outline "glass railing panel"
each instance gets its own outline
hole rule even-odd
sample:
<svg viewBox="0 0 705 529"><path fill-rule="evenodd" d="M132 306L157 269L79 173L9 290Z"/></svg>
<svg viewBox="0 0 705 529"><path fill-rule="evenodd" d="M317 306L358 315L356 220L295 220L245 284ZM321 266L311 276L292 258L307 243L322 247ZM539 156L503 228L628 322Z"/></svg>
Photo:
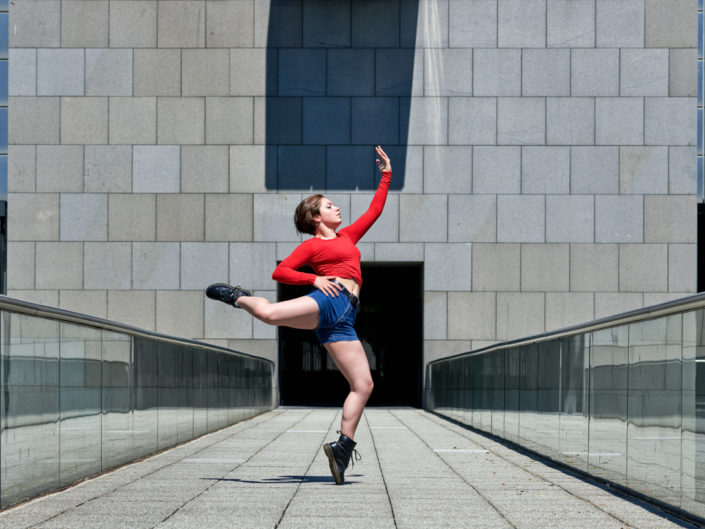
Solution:
<svg viewBox="0 0 705 529"><path fill-rule="evenodd" d="M545 342L538 345L537 386L537 405L538 413L537 417L536 444L545 453L550 453L552 457L556 457L559 452L559 413L560 391L560 369L556 369L561 363L561 341Z"/></svg>
<svg viewBox="0 0 705 529"><path fill-rule="evenodd" d="M157 342L136 336L133 341L134 361L134 404L133 423L134 427L133 440L133 454L138 458L157 451L158 447L158 401Z"/></svg>
<svg viewBox="0 0 705 529"><path fill-rule="evenodd" d="M627 485L633 489L675 506L680 506L681 440L682 368L681 361L682 316L675 316L631 324L629 328L628 435Z"/></svg>
<svg viewBox="0 0 705 529"><path fill-rule="evenodd" d="M519 427L521 442L529 448L533 449L537 448L537 438L539 426L538 399L538 346L534 344L519 348L521 349L520 370L520 415L521 415Z"/></svg>
<svg viewBox="0 0 705 529"><path fill-rule="evenodd" d="M133 390L132 392L134 371L133 366L132 341L129 336L111 331L102 331L102 467L103 471L128 462L134 459L133 453L134 437Z"/></svg>
<svg viewBox="0 0 705 529"><path fill-rule="evenodd" d="M2 430L0 436L0 477L3 505L19 501L39 493L48 487L56 488L60 487L59 459L59 323L29 316L2 312L0 331L3 339L0 369L3 385L0 402L2 406Z"/></svg>
<svg viewBox="0 0 705 529"><path fill-rule="evenodd" d="M193 430L194 438L202 435L208 431L207 417L208 397L208 351L204 350L193 350L193 370L194 374L193 381Z"/></svg>
<svg viewBox="0 0 705 529"><path fill-rule="evenodd" d="M177 438L179 443L185 442L194 438L193 428L194 414L193 406L194 398L193 353L191 349L184 346L178 346L173 350L174 359L177 363L177 385L178 391L177 395L178 407L177 415L178 419Z"/></svg>
<svg viewBox="0 0 705 529"><path fill-rule="evenodd" d="M157 352L157 392L158 412L157 416L158 434L158 448L162 449L177 444L179 427L178 418L178 392L179 376L178 363L174 357L174 349L179 347L174 343L158 343Z"/></svg>
<svg viewBox="0 0 705 529"><path fill-rule="evenodd" d="M506 353L505 384L505 404L504 437L514 442L519 442L520 436L519 426L520 424L520 412L521 370L522 348L509 348Z"/></svg>
<svg viewBox="0 0 705 529"><path fill-rule="evenodd" d="M561 361L560 368L561 382L560 387L559 444L559 452L558 459L577 468L586 471L588 464L589 414L589 381L590 335L584 334L561 340Z"/></svg>
<svg viewBox="0 0 705 529"><path fill-rule="evenodd" d="M102 374L101 364L102 358L102 332L98 329L67 323L60 323L60 475L62 484L71 483L83 477L99 473L101 469L101 424L102 402L101 388Z"/></svg>
<svg viewBox="0 0 705 529"><path fill-rule="evenodd" d="M488 382L487 378L490 373L490 368L487 355L481 355L472 357L473 387L472 393L473 413L473 426L484 431L491 432L491 412L489 404L488 386Z"/></svg>
<svg viewBox="0 0 705 529"><path fill-rule="evenodd" d="M472 404L472 361L468 358L464 358L459 362L460 366L460 380L461 394L460 405L462 409L462 413L459 419L465 424L471 425L473 423Z"/></svg>
<svg viewBox="0 0 705 529"><path fill-rule="evenodd" d="M491 415L491 431L493 435L504 437L505 409L505 374L506 368L505 351L496 351L489 357L491 372L489 379L490 386L488 390L490 399Z"/></svg>
<svg viewBox="0 0 705 529"><path fill-rule="evenodd" d="M705 310L697 310L683 315L682 403L681 447L682 452L681 501L682 509L705 518L705 427L705 388L703 384L705 377L705 336L703 332L705 324Z"/></svg>
<svg viewBox="0 0 705 529"><path fill-rule="evenodd" d="M626 486L627 448L627 425L626 421L628 410L627 388L628 376L628 349L629 341L628 326L624 325L618 327L592 332L590 355L590 422L588 471L592 474Z"/></svg>

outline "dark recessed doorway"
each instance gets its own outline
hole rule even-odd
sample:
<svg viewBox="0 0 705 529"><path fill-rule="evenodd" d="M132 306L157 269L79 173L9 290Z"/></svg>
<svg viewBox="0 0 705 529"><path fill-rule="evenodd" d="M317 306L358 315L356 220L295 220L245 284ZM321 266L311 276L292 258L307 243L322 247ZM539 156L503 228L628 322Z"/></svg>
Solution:
<svg viewBox="0 0 705 529"><path fill-rule="evenodd" d="M368 406L421 406L422 346L423 269L421 263L362 264L364 282L360 296L361 309L357 317L355 328L367 354L375 387ZM279 385L282 405L321 406L340 406L349 391L348 385L323 347L319 345L313 332L279 327ZM278 300L286 300L308 293L311 288L279 284Z"/></svg>

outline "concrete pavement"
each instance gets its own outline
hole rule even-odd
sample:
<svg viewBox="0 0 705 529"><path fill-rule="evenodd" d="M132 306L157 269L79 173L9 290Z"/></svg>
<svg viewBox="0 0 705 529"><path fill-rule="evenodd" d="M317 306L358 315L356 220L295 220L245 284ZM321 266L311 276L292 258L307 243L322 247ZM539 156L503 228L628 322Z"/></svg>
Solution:
<svg viewBox="0 0 705 529"><path fill-rule="evenodd" d="M345 486L334 485L321 444L335 438L341 414L337 409L281 408L61 491L0 512L0 529L154 528L165 529L276 528L280 529L353 528L369 529L424 528L541 529L545 528L664 529L689 526L524 455L494 441L418 409L367 409L355 437L363 459L347 470Z"/></svg>

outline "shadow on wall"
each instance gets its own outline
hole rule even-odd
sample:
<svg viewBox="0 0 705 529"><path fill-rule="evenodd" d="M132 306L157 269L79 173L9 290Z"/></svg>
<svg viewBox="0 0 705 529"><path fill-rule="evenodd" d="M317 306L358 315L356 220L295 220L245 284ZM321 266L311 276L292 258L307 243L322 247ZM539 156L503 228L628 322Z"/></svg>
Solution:
<svg viewBox="0 0 705 529"><path fill-rule="evenodd" d="M404 180L414 62L418 0L383 0L375 2L350 0L271 0L268 29L266 120L266 188L276 190L374 190L379 174L375 164L374 145L381 144L392 159L395 173L391 189L402 189Z"/></svg>

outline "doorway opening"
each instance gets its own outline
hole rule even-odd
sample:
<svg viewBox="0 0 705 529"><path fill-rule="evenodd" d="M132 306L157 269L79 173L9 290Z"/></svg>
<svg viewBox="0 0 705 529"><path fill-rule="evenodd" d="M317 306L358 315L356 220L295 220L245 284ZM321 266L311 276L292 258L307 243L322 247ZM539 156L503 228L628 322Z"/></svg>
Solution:
<svg viewBox="0 0 705 529"><path fill-rule="evenodd" d="M366 351L375 387L367 406L421 406L423 302L423 263L362 263L362 272L364 282L360 297L361 306L356 319L355 330ZM282 405L315 406L340 406L349 392L349 386L326 351L318 342L313 331L309 331L278 327L279 365L279 385ZM280 284L278 288L278 300L285 300L307 294L311 288Z"/></svg>

